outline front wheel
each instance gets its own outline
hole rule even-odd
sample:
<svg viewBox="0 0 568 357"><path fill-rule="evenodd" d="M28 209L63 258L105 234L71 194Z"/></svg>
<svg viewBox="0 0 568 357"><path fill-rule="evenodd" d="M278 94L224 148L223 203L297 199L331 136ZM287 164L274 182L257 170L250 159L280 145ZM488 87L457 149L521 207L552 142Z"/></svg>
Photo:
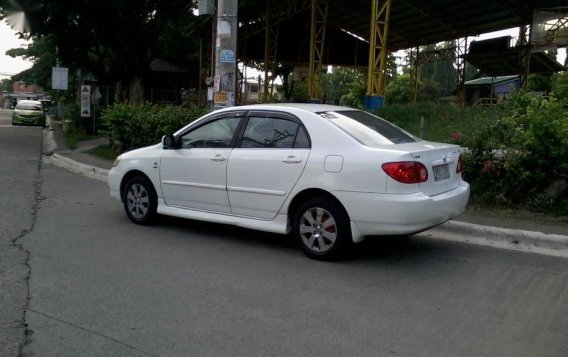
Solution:
<svg viewBox="0 0 568 357"><path fill-rule="evenodd" d="M147 225L153 223L154 220L157 214L157 196L154 188L150 180L144 177L138 176L130 179L124 187L123 196L123 202L126 213L130 220L136 224Z"/></svg>
<svg viewBox="0 0 568 357"><path fill-rule="evenodd" d="M343 207L337 202L331 199L324 197L316 197L308 200L299 207L294 216L293 230L298 242L306 255L312 258L322 260L330 260L339 258L345 254L350 247L352 242L350 224L349 218Z"/></svg>

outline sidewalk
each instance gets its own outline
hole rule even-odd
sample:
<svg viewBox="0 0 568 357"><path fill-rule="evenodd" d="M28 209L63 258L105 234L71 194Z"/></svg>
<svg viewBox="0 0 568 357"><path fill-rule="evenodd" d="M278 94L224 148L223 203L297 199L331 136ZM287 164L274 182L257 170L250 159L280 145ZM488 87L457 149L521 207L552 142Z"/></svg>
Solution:
<svg viewBox="0 0 568 357"><path fill-rule="evenodd" d="M568 217L556 218L533 213L513 210L499 210L477 209L468 207L465 212L454 219L440 226L420 234L424 236L433 236L444 239L516 250L529 251L545 254L568 257ZM109 143L107 139L103 138L80 142L77 149L71 150L66 147L60 122L52 120L44 133L44 161L64 168L73 172L106 182L108 171L112 166L112 161L101 159L87 153L92 148Z"/></svg>

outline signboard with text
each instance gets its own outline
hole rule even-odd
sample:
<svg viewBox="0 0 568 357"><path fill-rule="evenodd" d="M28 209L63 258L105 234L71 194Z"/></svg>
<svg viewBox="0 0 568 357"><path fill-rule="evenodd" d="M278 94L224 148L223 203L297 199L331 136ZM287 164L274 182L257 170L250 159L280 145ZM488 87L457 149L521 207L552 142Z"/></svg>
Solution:
<svg viewBox="0 0 568 357"><path fill-rule="evenodd" d="M52 89L59 90L67 90L68 88L68 68L54 67L52 67Z"/></svg>
<svg viewBox="0 0 568 357"><path fill-rule="evenodd" d="M81 113L81 117L83 118L87 118L91 117L91 89L90 85L82 85L81 88L80 107Z"/></svg>

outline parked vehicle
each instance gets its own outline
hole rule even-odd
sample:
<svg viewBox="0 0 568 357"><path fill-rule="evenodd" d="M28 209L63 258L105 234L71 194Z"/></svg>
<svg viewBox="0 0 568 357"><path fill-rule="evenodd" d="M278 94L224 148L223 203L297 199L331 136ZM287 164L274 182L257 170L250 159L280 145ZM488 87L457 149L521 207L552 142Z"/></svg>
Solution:
<svg viewBox="0 0 568 357"><path fill-rule="evenodd" d="M423 141L388 122L366 112L344 107L313 104L268 104L228 108L210 113L172 134L164 137L161 143L122 154L115 161L107 177L111 195L122 201L127 215L136 224L149 224L160 214L235 225L263 231L286 234L293 232L304 252L311 257L321 259L337 258L353 243L361 242L365 236L388 235L406 235L422 231L443 223L463 211L469 196L469 186L460 176L463 169L462 149L456 145Z"/></svg>
<svg viewBox="0 0 568 357"><path fill-rule="evenodd" d="M17 102L17 103L13 111L12 116L12 125L25 125L46 126L46 115L42 104L40 101L28 100L21 100Z"/></svg>

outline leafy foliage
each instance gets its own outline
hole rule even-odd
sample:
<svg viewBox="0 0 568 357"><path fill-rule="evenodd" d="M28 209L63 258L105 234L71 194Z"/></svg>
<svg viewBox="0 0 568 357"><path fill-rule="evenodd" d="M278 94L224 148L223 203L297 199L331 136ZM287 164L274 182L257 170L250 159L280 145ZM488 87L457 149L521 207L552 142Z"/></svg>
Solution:
<svg viewBox="0 0 568 357"><path fill-rule="evenodd" d="M26 48L17 48L6 51L6 54L12 57L20 57L34 62L32 67L17 74L11 78L15 81L22 81L26 83L33 83L45 88L51 88L51 72L56 62L56 47L54 41L48 37L41 36L35 39L31 45Z"/></svg>
<svg viewBox="0 0 568 357"><path fill-rule="evenodd" d="M391 104L395 104L408 103L410 98L410 92L411 78L410 74L405 73L390 81L388 83L385 90L385 94L387 101Z"/></svg>
<svg viewBox="0 0 568 357"><path fill-rule="evenodd" d="M513 97L507 105L503 117L494 124L489 124L466 138L464 144L469 150L465 175L472 186L472 197L480 202L495 205L518 206L525 208L545 210L554 210L558 213L568 213L568 193L566 189L551 193L551 187L561 181L566 182L568 175L568 119L565 104L553 98L549 100L533 95L521 93Z"/></svg>
<svg viewBox="0 0 568 357"><path fill-rule="evenodd" d="M44 73L44 67L55 65L55 46L63 66L81 70L85 73L91 74L100 81L112 84L121 82L126 85L133 80L143 79L148 76L150 62L157 57L180 65L197 68L197 61L194 56L199 46L198 37L191 34L198 29L202 21L190 11L196 7L196 2L188 0L116 1L103 0L99 1L83 0L43 0L40 5L31 1L23 1L19 6L26 12L25 19L30 32L24 35L34 38L34 43L31 48L23 52L16 50L11 54L25 56L41 59L35 54L42 53L41 60L46 63L33 71ZM15 2L4 1L0 2L0 19L6 17ZM42 50L45 45L50 45L50 51Z"/></svg>
<svg viewBox="0 0 568 357"><path fill-rule="evenodd" d="M481 127L495 123L502 114L500 110L478 107L472 107L460 108L447 104L431 102L423 102L415 104L394 104L376 109L375 113L415 135L420 137L421 129L421 118L424 118L423 139L431 141L444 142L456 142L452 138L452 134L460 132L462 137L472 135Z"/></svg>
<svg viewBox="0 0 568 357"><path fill-rule="evenodd" d="M413 105L389 105L376 110L376 114L392 122L417 136L421 133L420 123L423 116L425 125L423 138L427 140L459 144L467 150L466 160L465 179L470 183L472 191L471 199L473 203L496 207L520 208L562 215L568 215L568 103L553 98L547 99L532 94L520 93L512 97L504 107L485 108L479 107L459 108L449 105L424 102Z"/></svg>
<svg viewBox="0 0 568 357"><path fill-rule="evenodd" d="M104 111L102 119L112 146L121 152L157 143L163 135L171 134L201 116L207 112L202 108L181 106L164 106L152 105L147 103L140 105L134 105L123 103L118 103Z"/></svg>

